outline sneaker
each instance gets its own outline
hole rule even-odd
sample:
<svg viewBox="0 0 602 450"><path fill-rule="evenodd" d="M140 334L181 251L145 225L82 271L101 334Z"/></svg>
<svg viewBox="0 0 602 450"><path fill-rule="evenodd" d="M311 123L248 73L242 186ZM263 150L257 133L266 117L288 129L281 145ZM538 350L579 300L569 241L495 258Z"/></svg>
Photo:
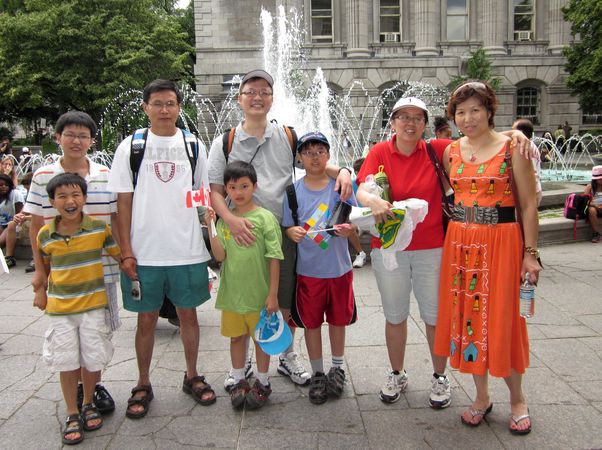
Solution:
<svg viewBox="0 0 602 450"><path fill-rule="evenodd" d="M311 377L309 391L309 399L312 404L322 404L326 402L328 397L327 386L327 377L324 373L320 372L316 372L316 374Z"/></svg>
<svg viewBox="0 0 602 450"><path fill-rule="evenodd" d="M279 365L277 369L278 373L287 376L296 384L302 386L308 385L310 383L311 377L300 362L298 358L298 354L295 352L290 352L285 357L279 356Z"/></svg>
<svg viewBox="0 0 602 450"><path fill-rule="evenodd" d="M431 408L436 409L440 409L447 408L451 403L451 390L449 378L445 376L441 376L437 377L433 376L431 382L431 390L429 398L429 404Z"/></svg>
<svg viewBox="0 0 602 450"><path fill-rule="evenodd" d="M329 394L338 397L342 395L344 388L346 378L344 370L340 368L336 367L331 367L328 373L327 378L327 389Z"/></svg>
<svg viewBox="0 0 602 450"><path fill-rule="evenodd" d="M388 376L387 382L384 387L380 390L379 396L382 401L386 403L393 403L399 400L401 393L405 391L407 387L408 383L408 377L407 373L404 369L402 373L396 374L392 371Z"/></svg>
<svg viewBox="0 0 602 450"><path fill-rule="evenodd" d="M257 379L252 387L245 397L247 409L258 409L265 405L272 391L271 389L271 385L263 386Z"/></svg>
<svg viewBox="0 0 602 450"><path fill-rule="evenodd" d="M25 273L31 273L35 271L35 265L33 261L33 260L26 266L25 271Z"/></svg>
<svg viewBox="0 0 602 450"><path fill-rule="evenodd" d="M360 268L364 266L366 258L366 254L363 250L361 252L357 254L353 262L352 266L355 268Z"/></svg>
<svg viewBox="0 0 602 450"><path fill-rule="evenodd" d="M228 393L236 383L236 381L232 374L232 369L230 369L224 381L224 388ZM245 379L248 380L253 375L253 371L251 363L251 358L249 358L246 363L245 368Z"/></svg>
<svg viewBox="0 0 602 450"><path fill-rule="evenodd" d="M590 242L594 243L598 243L601 239L601 234L597 232L594 232L593 234L592 241Z"/></svg>
<svg viewBox="0 0 602 450"><path fill-rule="evenodd" d="M239 408L244 405L246 396L251 389L249 383L245 380L241 380L232 386L230 390L231 403L234 408Z"/></svg>
<svg viewBox="0 0 602 450"><path fill-rule="evenodd" d="M115 407L115 403L112 397L107 390L102 384L97 384L95 388L93 399L96 406L100 414L107 414L114 411Z"/></svg>
<svg viewBox="0 0 602 450"><path fill-rule="evenodd" d="M8 268L11 268L16 266L16 259L12 256L6 256L5 259L6 264Z"/></svg>
<svg viewBox="0 0 602 450"><path fill-rule="evenodd" d="M176 327L180 327L180 322L179 317L170 317L167 319L170 324Z"/></svg>

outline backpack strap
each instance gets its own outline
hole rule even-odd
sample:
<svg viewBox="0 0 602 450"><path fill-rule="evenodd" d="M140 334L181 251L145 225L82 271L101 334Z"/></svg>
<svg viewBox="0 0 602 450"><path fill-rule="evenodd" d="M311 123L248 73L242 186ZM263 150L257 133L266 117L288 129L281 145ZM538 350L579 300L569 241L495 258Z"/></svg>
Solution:
<svg viewBox="0 0 602 450"><path fill-rule="evenodd" d="M298 137L296 132L293 127L290 127L286 125L283 125L283 127L289 141L289 142L293 156L293 162L295 161L296 153L296 149L298 141Z"/></svg>
<svg viewBox="0 0 602 450"><path fill-rule="evenodd" d="M228 130L222 134L222 148L226 165L228 162L229 153L232 151L236 128L234 127Z"/></svg>
<svg viewBox="0 0 602 450"><path fill-rule="evenodd" d="M192 185L194 188L195 182L194 177L199 154L198 141L196 136L187 130L181 129L184 141L186 153L190 163L192 171Z"/></svg>
<svg viewBox="0 0 602 450"><path fill-rule="evenodd" d="M130 153L130 166L132 173L133 188L135 189L137 184L138 176L145 150L148 136L148 128L143 128L141 129L137 129L133 135L131 140Z"/></svg>
<svg viewBox="0 0 602 450"><path fill-rule="evenodd" d="M286 193L289 206L295 226L299 225L298 209L298 205L296 193L294 184L289 184L286 188Z"/></svg>

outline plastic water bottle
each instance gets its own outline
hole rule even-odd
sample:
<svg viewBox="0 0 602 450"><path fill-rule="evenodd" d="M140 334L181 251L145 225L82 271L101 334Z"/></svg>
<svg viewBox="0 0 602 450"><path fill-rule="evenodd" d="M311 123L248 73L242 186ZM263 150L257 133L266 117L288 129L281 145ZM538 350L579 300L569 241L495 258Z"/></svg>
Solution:
<svg viewBox="0 0 602 450"><path fill-rule="evenodd" d="M525 273L525 281L521 284L520 289L520 316L525 318L529 318L534 316L534 312L535 300L534 296L535 292L535 286L530 282L529 277L530 277L529 273Z"/></svg>

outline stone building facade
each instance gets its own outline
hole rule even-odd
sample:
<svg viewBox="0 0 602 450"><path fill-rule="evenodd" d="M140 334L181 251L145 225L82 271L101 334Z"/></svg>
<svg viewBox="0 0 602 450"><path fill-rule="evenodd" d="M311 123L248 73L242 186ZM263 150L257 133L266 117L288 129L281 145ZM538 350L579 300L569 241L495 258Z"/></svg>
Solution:
<svg viewBox="0 0 602 450"><path fill-rule="evenodd" d="M538 133L554 129L566 119L576 132L598 127L593 123L597 119L582 114L576 97L572 96L565 84L567 74L564 67L563 47L571 44L570 25L564 21L561 9L569 0L262 0L195 0L197 63L196 67L197 91L217 101L224 96L232 76L262 66L262 31L259 18L262 7L274 14L281 3L288 12L293 7L300 13L305 30L304 45L308 69L322 68L329 86L335 92L345 92L355 80L360 80L371 95L376 95L399 81L421 81L445 88L454 76L462 74L472 51L482 47L491 59L495 76L503 81L498 91L499 107L495 124L501 128L509 127L517 116L532 117ZM362 100L358 96L358 108Z"/></svg>

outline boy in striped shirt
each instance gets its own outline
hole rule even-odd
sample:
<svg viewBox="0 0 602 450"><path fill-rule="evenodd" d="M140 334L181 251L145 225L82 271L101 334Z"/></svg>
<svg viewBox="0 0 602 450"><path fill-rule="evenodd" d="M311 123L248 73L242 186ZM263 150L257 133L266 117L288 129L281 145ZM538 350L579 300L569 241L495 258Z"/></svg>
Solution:
<svg viewBox="0 0 602 450"><path fill-rule="evenodd" d="M55 128L55 138L62 151L62 157L53 163L39 168L34 173L30 189L23 211L31 214L30 237L34 259L35 272L32 281L34 291L41 287L47 288L48 275L43 269L43 262L39 260L35 248L37 235L42 226L53 220L57 213L50 203L46 189L47 184L55 175L67 172L79 174L87 183L87 196L84 212L91 217L102 220L108 224L116 221L117 205L117 195L107 190L109 168L94 162L86 156L93 143L97 130L97 125L89 115L80 111L70 111L59 116ZM117 286L119 279L119 265L105 253L103 257L104 277L108 301L108 306L105 310L106 319L113 332L120 326ZM94 402L102 415L114 410L115 406L114 401L105 387L101 383L101 375L99 372L94 397ZM82 404L83 392L81 384L78 390L78 405ZM115 239L119 244L119 238L116 227L112 227Z"/></svg>
<svg viewBox="0 0 602 450"><path fill-rule="evenodd" d="M83 431L93 431L102 427L102 418L93 401L94 390L99 373L112 360L113 348L109 338L110 333L103 311L107 303L102 260L102 249L106 250L116 260L120 260L120 251L112 236L109 224L83 214L87 191L86 181L75 173L62 173L50 180L46 187L50 203L60 214L41 228L37 237L36 260L43 263L45 272L49 274L47 293L42 285L35 290L34 305L49 314L50 325L45 337L43 357L52 370L60 372L60 382L67 408L67 418L63 432L62 442L69 445L81 442L84 437ZM84 398L80 416L77 403L78 379L82 373Z"/></svg>

